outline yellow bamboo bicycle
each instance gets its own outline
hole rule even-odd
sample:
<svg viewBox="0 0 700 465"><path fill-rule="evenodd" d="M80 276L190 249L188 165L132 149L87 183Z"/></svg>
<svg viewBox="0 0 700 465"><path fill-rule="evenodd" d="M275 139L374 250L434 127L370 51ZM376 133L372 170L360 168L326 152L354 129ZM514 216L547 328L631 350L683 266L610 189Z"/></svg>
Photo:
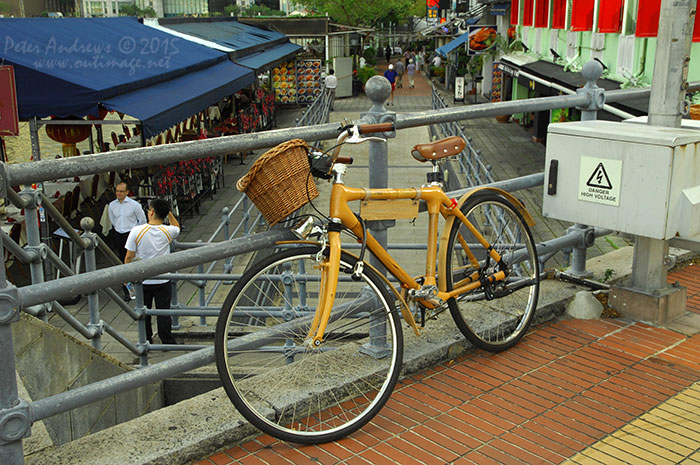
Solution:
<svg viewBox="0 0 700 465"><path fill-rule="evenodd" d="M492 188L476 188L457 200L449 198L442 189L439 162L463 151L466 142L457 137L415 146L411 154L418 160L433 163L427 186L407 189L373 189L345 187L344 176L349 160L338 157L343 143L360 143L378 137L361 135L393 131L391 123L343 127L333 154L323 159L332 177L330 212L321 229L306 220L299 229L319 233L319 240L283 244L250 267L228 294L217 322L215 347L217 368L228 396L243 416L261 430L283 440L300 443L318 443L336 440L362 427L384 406L397 382L402 365L403 337L399 313L417 335L424 322L447 308L464 336L475 345L493 352L511 347L525 334L536 309L539 287L539 271L535 245L529 228L534 222L522 204L507 192ZM429 220L425 274L416 278L408 274L367 230L366 220L381 217L407 217L407 211L418 213L418 201L426 203ZM341 235L345 231L362 244L358 257L342 249ZM366 248L385 266L396 285L363 260ZM349 203L361 201L360 214L352 212ZM445 220L438 247L438 223L441 215Z"/></svg>

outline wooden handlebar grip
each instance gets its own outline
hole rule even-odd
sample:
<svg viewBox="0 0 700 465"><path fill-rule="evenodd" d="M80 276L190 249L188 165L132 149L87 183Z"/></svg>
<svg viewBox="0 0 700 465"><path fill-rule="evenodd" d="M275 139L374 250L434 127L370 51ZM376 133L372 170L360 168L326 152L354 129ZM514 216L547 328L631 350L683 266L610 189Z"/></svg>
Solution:
<svg viewBox="0 0 700 465"><path fill-rule="evenodd" d="M351 165L353 162L354 161L352 157L344 156L340 156L335 160L335 164L336 163Z"/></svg>
<svg viewBox="0 0 700 465"><path fill-rule="evenodd" d="M389 132L394 130L394 123L390 122L386 123L372 124L359 125L358 128L360 134L376 133L383 132Z"/></svg>

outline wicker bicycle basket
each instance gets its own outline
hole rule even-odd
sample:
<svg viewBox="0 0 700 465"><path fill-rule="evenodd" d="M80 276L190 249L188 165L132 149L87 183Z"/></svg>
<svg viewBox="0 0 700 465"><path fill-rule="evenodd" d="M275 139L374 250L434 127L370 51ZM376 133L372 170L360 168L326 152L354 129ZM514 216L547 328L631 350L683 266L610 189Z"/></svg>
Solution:
<svg viewBox="0 0 700 465"><path fill-rule="evenodd" d="M252 166L248 173L237 181L238 190L245 193L256 206L271 226L277 223L319 195L313 177L309 175L309 165L307 157L307 143L300 139L294 139L278 145L263 154Z"/></svg>

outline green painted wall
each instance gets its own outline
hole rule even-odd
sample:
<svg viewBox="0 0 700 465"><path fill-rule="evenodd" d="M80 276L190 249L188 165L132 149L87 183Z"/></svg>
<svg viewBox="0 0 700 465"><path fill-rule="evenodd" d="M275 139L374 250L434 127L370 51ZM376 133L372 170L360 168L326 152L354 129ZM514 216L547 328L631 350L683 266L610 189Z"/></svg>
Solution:
<svg viewBox="0 0 700 465"><path fill-rule="evenodd" d="M635 43L633 75L637 76L636 82L638 86L649 86L652 80L654 59L656 51L657 38L635 38ZM605 42L601 60L609 67L604 77L623 83L629 79L623 75L618 62L619 34L605 34ZM555 49L561 57L566 58L567 44L567 30L557 30L557 44L550 43L550 29L542 28L540 34L540 47L538 51L531 47L528 54L539 59L552 62L553 58L549 48ZM591 41L593 33L589 31L578 32L578 41L580 53L571 72L578 72L584 64L592 59ZM688 81L700 81L700 42L693 42L691 47L689 72ZM535 41L535 28L518 26L518 33L526 44L533 45ZM518 94L516 90L514 85L514 95ZM566 61L562 60L557 64L562 64ZM645 60L641 59L644 54Z"/></svg>

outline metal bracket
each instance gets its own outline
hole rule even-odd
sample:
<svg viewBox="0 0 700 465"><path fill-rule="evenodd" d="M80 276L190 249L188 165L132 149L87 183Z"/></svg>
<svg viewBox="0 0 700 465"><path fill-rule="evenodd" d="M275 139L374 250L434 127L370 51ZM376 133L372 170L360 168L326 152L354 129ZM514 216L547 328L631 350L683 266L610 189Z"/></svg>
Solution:
<svg viewBox="0 0 700 465"><path fill-rule="evenodd" d="M587 94L591 97L588 106L577 106L576 108L579 110L586 110L595 111L602 110L605 103L605 91L603 88L595 87L585 87L576 89L576 94Z"/></svg>
<svg viewBox="0 0 700 465"><path fill-rule="evenodd" d="M36 246L25 245L24 249L31 257L31 263L37 263L44 260L48 257L48 246L42 243Z"/></svg>
<svg viewBox="0 0 700 465"><path fill-rule="evenodd" d="M0 325L6 325L18 321L20 317L19 315L20 303L18 288L8 282L6 287L0 291Z"/></svg>
<svg viewBox="0 0 700 465"><path fill-rule="evenodd" d="M594 227L586 226L583 228L573 225L567 228L567 233L578 233L578 243L573 245L573 247L589 248L594 245L595 239L595 231Z"/></svg>
<svg viewBox="0 0 700 465"><path fill-rule="evenodd" d="M99 323L89 323L87 326L88 329L94 330L93 332L93 336L91 337L100 336L104 334L104 321L102 320L101 319Z"/></svg>
<svg viewBox="0 0 700 465"><path fill-rule="evenodd" d="M0 410L0 445L3 445L18 441L31 435L31 422L30 407L28 403L22 399L18 399L18 404L14 407L7 409Z"/></svg>

